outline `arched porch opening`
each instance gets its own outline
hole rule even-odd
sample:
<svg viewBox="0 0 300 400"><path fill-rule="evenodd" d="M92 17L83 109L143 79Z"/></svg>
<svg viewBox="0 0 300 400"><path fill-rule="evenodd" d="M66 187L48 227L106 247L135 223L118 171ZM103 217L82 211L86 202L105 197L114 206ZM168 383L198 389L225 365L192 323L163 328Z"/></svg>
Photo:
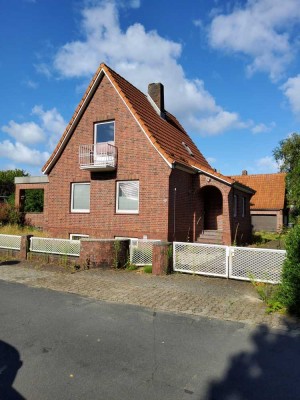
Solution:
<svg viewBox="0 0 300 400"><path fill-rule="evenodd" d="M202 219L203 217L203 222L202 226L204 231L211 230L215 230L222 231L223 227L223 199L221 191L217 188L213 186L206 186L200 190L200 194L202 202L203 210Z"/></svg>

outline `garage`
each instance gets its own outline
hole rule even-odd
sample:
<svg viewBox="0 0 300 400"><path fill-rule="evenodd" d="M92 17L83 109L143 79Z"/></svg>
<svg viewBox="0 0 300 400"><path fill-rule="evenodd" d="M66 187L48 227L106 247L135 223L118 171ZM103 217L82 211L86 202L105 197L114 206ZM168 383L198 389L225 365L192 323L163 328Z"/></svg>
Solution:
<svg viewBox="0 0 300 400"><path fill-rule="evenodd" d="M251 217L252 227L253 231L263 231L272 232L277 230L277 215L275 214L252 214L251 212Z"/></svg>

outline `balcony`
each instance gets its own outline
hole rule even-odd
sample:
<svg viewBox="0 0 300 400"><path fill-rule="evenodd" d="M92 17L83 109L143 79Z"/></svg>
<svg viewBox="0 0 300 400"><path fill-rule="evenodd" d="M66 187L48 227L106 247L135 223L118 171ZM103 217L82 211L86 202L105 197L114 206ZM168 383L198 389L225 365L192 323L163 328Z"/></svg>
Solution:
<svg viewBox="0 0 300 400"><path fill-rule="evenodd" d="M113 145L106 142L88 145L80 145L79 150L79 161L80 169L94 171L112 171L116 169L117 165L117 148Z"/></svg>

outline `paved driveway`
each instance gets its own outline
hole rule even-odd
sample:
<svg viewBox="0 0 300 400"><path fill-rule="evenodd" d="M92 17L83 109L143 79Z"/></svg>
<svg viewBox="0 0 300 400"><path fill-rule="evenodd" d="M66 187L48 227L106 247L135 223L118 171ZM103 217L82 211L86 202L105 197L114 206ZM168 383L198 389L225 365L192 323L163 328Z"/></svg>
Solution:
<svg viewBox="0 0 300 400"><path fill-rule="evenodd" d="M53 290L79 294L79 295L99 300L143 306L155 310L183 313L251 324L265 324L272 328L288 329L297 323L278 314L266 315L265 306L250 283L218 278L211 278L182 274L175 274L159 277L133 271L115 270L111 269L103 270L97 269L71 273L62 268L47 267L46 269L38 268L27 262L8 265L0 263L0 279L12 282L24 283L29 286L47 288Z"/></svg>

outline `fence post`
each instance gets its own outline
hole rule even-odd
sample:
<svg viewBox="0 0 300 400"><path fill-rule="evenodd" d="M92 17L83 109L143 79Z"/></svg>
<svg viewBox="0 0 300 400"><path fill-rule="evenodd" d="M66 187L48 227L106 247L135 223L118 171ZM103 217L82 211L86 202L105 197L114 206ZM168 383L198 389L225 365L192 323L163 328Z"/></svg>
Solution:
<svg viewBox="0 0 300 400"><path fill-rule="evenodd" d="M21 243L19 257L22 260L27 260L27 255L29 251L30 245L30 238L34 235L22 235L21 238Z"/></svg>
<svg viewBox="0 0 300 400"><path fill-rule="evenodd" d="M172 244L168 242L155 242L154 244L153 242L152 261L152 274L157 275L165 275L169 273L170 271L171 261L172 259L171 254Z"/></svg>

